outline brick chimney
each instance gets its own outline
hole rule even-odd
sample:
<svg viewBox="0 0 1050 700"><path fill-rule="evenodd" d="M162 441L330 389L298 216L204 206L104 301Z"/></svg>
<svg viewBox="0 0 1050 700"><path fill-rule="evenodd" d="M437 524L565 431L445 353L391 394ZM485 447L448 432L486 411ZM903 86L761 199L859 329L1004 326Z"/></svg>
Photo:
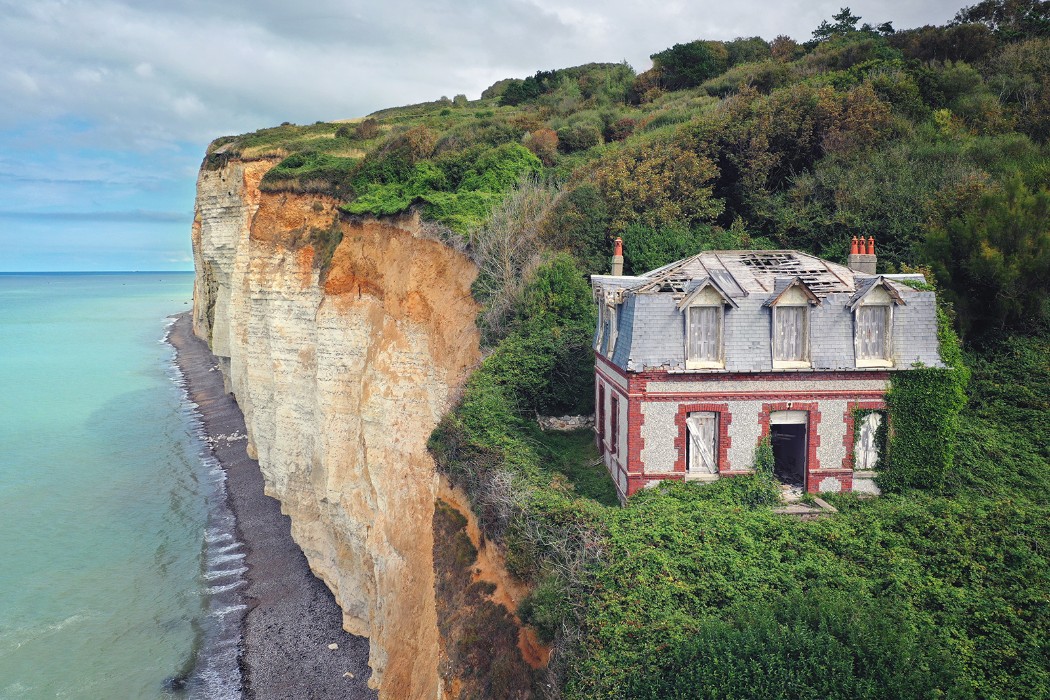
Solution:
<svg viewBox="0 0 1050 700"><path fill-rule="evenodd" d="M621 237L617 237L614 241L614 248L611 266L611 276L622 276L623 272L623 246Z"/></svg>
<svg viewBox="0 0 1050 700"><path fill-rule="evenodd" d="M876 273L876 257L875 253L874 238L869 236L867 240L862 236L858 239L855 235L851 243L850 253L848 257L848 267L854 271L859 273L873 275Z"/></svg>

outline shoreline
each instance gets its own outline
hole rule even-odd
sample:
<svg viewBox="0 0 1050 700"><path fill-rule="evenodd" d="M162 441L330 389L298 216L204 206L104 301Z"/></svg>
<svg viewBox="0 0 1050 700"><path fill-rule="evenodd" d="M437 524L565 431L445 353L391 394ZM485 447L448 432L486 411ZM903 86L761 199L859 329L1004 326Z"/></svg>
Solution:
<svg viewBox="0 0 1050 700"><path fill-rule="evenodd" d="M190 311L176 315L167 340L176 350L176 364L182 375L190 401L196 402L209 449L226 474L227 500L236 521L237 540L243 544L246 585L240 591L247 608L241 623L242 642L238 657L243 698L319 700L323 698L374 699L378 694L367 687L369 639L352 635L342 630L342 613L328 587L311 572L304 554L291 538L289 518L281 513L279 501L263 494L263 479L257 462L246 455L246 440L226 437L246 435L244 418L233 396L225 393L222 375L208 346L193 334Z"/></svg>

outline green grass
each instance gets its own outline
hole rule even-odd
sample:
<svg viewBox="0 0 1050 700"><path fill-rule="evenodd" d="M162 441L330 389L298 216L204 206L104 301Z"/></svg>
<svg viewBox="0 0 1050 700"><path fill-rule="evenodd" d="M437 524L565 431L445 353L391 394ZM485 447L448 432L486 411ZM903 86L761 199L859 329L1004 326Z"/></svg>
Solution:
<svg viewBox="0 0 1050 700"><path fill-rule="evenodd" d="M589 428L566 432L542 431L537 427L530 436L537 443L536 451L546 469L566 477L578 495L592 499L606 506L615 507L619 505L615 486L605 466L602 462L595 443L595 433Z"/></svg>

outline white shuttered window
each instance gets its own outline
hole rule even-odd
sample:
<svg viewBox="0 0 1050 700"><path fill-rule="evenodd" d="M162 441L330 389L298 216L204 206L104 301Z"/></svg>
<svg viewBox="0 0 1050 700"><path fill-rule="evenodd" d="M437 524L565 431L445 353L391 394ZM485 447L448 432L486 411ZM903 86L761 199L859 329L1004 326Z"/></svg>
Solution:
<svg viewBox="0 0 1050 700"><path fill-rule="evenodd" d="M802 362L806 360L806 314L807 308L802 306L776 306L774 310L774 361L785 361Z"/></svg>
<svg viewBox="0 0 1050 700"><path fill-rule="evenodd" d="M697 306L688 308L687 360L705 362L716 363L720 361L722 308L714 306Z"/></svg>
<svg viewBox="0 0 1050 700"><path fill-rule="evenodd" d="M888 306L859 306L856 313L856 323L858 360L884 360L889 358L888 327L889 314L890 310Z"/></svg>

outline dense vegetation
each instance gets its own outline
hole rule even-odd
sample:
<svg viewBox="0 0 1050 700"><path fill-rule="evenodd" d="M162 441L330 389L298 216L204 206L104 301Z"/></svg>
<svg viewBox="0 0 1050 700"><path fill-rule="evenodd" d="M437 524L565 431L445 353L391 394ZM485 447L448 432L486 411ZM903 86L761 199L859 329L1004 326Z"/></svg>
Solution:
<svg viewBox="0 0 1050 700"><path fill-rule="evenodd" d="M653 53L654 68L637 75L624 64L594 64L499 81L474 102L460 97L379 112L359 123L285 127L216 142L209 163L230 155L284 158L264 179L264 188L324 192L341 199L348 215L388 214L416 208L477 261L481 273L475 286L488 355L430 441L441 468L467 490L486 536L504 550L510 568L535 588L518 614L556 646L549 677L537 681L536 695L594 698L1050 697L1050 437L1050 303L1050 159L1050 8L1038 0L984 0L946 25L896 31L889 21L872 27L846 9L820 25L804 44L786 37L688 42ZM857 233L876 237L880 272L924 270L942 299L942 355L955 371L918 370L896 382L890 399L898 430L888 437L887 496L872 500L835 496L836 517L804 522L773 514L777 494L764 474L704 486L678 484L643 492L619 508L585 435L551 438L535 429L534 415L591 411L593 306L586 274L606 271L610 235L623 236L627 271L644 271L703 249L792 247L840 261ZM965 341L965 355L954 344L952 324Z"/></svg>

